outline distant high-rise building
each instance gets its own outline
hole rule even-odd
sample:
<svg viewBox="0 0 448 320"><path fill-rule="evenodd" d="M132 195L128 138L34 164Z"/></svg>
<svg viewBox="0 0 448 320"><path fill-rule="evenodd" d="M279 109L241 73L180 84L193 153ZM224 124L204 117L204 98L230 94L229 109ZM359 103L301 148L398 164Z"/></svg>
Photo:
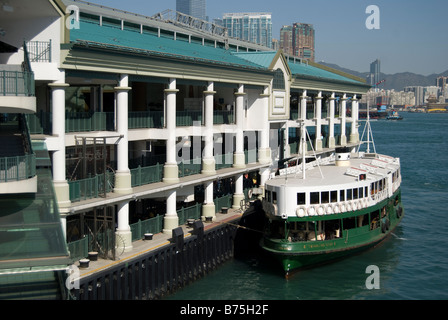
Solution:
<svg viewBox="0 0 448 320"><path fill-rule="evenodd" d="M223 26L228 29L228 35L231 37L256 43L272 49L272 19L270 13L225 13L223 16Z"/></svg>
<svg viewBox="0 0 448 320"><path fill-rule="evenodd" d="M293 50L292 39L293 35L292 30L292 26L290 26L286 25L281 28L280 33L280 47L286 55L293 55Z"/></svg>
<svg viewBox="0 0 448 320"><path fill-rule="evenodd" d="M176 0L176 11L195 17L203 20L207 20L206 9L206 0Z"/></svg>
<svg viewBox="0 0 448 320"><path fill-rule="evenodd" d="M293 55L305 59L309 60L314 62L315 56L315 32L312 24L300 23L294 23L292 28L293 30L292 44L293 46Z"/></svg>
<svg viewBox="0 0 448 320"><path fill-rule="evenodd" d="M380 76L380 60L378 59L376 60L370 64L370 85L374 86L375 85L379 83L381 81Z"/></svg>
<svg viewBox="0 0 448 320"><path fill-rule="evenodd" d="M291 26L283 26L280 31L280 47L285 54L296 56L306 60L315 61L315 31L312 24L300 23L295 23Z"/></svg>

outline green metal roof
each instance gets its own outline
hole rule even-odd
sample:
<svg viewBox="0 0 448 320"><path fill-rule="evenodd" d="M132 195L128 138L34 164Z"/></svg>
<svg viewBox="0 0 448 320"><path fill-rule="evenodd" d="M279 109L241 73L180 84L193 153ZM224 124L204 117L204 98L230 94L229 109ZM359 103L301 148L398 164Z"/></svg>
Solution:
<svg viewBox="0 0 448 320"><path fill-rule="evenodd" d="M166 57L175 57L181 59L186 59L192 61L223 65L231 67L257 69L267 71L259 65L233 55L231 50L193 42L188 42L188 39L180 39L174 40L173 36L169 37L163 35L159 37L155 34L147 32L140 33L140 29L123 28L112 25L103 24L102 26L97 22L84 20L80 19L80 29L72 29L70 32L70 42L75 43L89 42L99 46L103 45L106 48L112 48L129 52L133 50L136 52Z"/></svg>
<svg viewBox="0 0 448 320"><path fill-rule="evenodd" d="M333 81L333 80L350 82L355 83L361 84L361 82L355 80L336 73L331 72L308 64L300 61L288 61L288 65L290 69L293 76L303 76L308 77L319 78L323 80L327 80ZM276 51L268 51L266 52L244 52L234 53L234 55L250 62L266 68L270 66L277 53Z"/></svg>

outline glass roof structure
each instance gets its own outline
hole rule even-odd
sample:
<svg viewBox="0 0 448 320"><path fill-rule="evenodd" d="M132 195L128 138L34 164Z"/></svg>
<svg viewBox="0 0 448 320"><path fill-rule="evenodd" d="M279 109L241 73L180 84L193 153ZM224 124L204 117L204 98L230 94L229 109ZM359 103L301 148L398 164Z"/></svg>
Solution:
<svg viewBox="0 0 448 320"><path fill-rule="evenodd" d="M0 195L0 273L4 273L6 269L20 268L26 271L46 269L62 269L70 264L68 251L53 188L51 171L48 167L37 168L38 186L38 192L34 194ZM33 142L33 148L37 149L42 148L43 142L39 145ZM48 157L48 151L45 156Z"/></svg>

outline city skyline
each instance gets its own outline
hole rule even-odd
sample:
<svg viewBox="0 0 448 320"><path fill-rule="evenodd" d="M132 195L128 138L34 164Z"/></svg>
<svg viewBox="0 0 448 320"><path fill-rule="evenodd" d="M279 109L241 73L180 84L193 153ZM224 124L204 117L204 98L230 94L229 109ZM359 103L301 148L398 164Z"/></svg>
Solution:
<svg viewBox="0 0 448 320"><path fill-rule="evenodd" d="M273 39L280 39L280 27L298 22L313 24L316 32L315 48L316 52L315 62L323 61L361 72L368 72L372 61L380 58L383 72L389 74L408 72L425 75L444 72L448 69L448 64L445 53L448 48L448 36L439 25L444 20L448 7L448 2L441 0L418 1L414 0L397 0L392 2L384 0L369 1L363 0L347 0L339 1L317 0L300 3L289 0L279 0L275 2L264 0L248 0L243 2L234 0L222 1L206 0L208 19L221 18L225 12L251 12L256 11L272 13ZM176 10L176 0L150 3L144 0L131 0L123 3L117 0L93 0L91 2L145 15L150 16L167 9ZM368 29L365 23L371 15L365 11L371 3L379 7L380 29Z"/></svg>

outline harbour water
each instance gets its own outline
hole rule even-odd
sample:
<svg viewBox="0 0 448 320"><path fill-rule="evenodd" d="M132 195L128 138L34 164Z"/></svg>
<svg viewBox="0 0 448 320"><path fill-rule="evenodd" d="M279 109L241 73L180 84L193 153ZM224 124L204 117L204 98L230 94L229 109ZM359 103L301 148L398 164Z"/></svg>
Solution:
<svg viewBox="0 0 448 320"><path fill-rule="evenodd" d="M376 248L340 261L297 273L287 281L283 276L281 267L275 261L255 250L242 256L238 256L204 278L166 298L170 300L322 300L331 299L341 300L345 299L368 300L374 299L399 300L441 300L448 299L448 125L448 114L431 114L401 113L404 119L400 121L377 120L371 122L377 152L401 158L403 180L402 185L402 198L406 216L390 238ZM366 273L366 268L372 265L379 267L379 289L368 289L365 282L371 273Z"/></svg>

